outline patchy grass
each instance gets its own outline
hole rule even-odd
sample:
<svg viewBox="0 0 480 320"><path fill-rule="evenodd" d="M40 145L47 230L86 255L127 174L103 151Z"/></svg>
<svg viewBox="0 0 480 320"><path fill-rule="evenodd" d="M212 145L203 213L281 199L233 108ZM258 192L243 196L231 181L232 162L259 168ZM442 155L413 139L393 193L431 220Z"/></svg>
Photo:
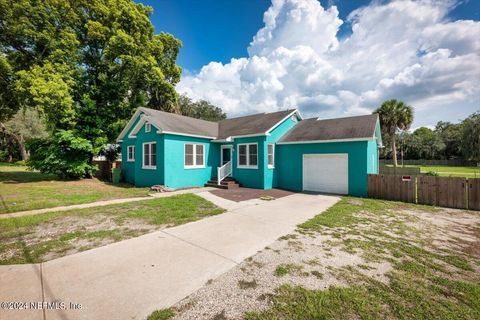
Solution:
<svg viewBox="0 0 480 320"><path fill-rule="evenodd" d="M426 211L433 216L437 214L432 208L378 200L350 198L346 197L325 212L300 225L299 232L306 230L311 237L318 235L328 236L336 240L328 243L350 253L360 254L365 262L356 266L327 267L327 271L346 286L332 286L325 290L315 290L287 284L280 286L272 298L273 304L262 311L250 311L245 314L247 320L281 319L480 319L480 291L479 256L466 253L440 243L441 247L433 246L431 236L446 236L441 230L418 222L419 218L411 214L403 213L403 210L418 212ZM375 263L388 263L392 266L385 274L385 281L370 275L369 271L374 269ZM281 264L275 270L275 275L280 276L299 271L290 264ZM465 236L478 234L478 225L466 225ZM321 281L325 275L314 270L309 272ZM322 261L313 260L303 260L306 265L313 266Z"/></svg>
<svg viewBox="0 0 480 320"><path fill-rule="evenodd" d="M301 229L317 231L323 227L333 228L342 227L348 227L366 220L369 218L362 218L356 215L356 214L362 211L378 212L376 211L387 209L392 207L392 203L385 201L380 201L369 199L356 199L345 197L335 205L329 208L322 214L318 215L302 224L298 225Z"/></svg>
<svg viewBox="0 0 480 320"><path fill-rule="evenodd" d="M238 283L239 288L242 289L252 289L257 287L258 285L255 279L251 280L253 281L241 280L239 280Z"/></svg>
<svg viewBox="0 0 480 320"><path fill-rule="evenodd" d="M280 277L282 277L288 274L300 273L299 272L304 268L300 265L294 264L282 264L278 265L274 272L275 276Z"/></svg>
<svg viewBox="0 0 480 320"><path fill-rule="evenodd" d="M209 216L218 214L224 211L208 201L193 194L184 194L174 196L129 203L75 210L42 214L15 218L0 219L0 264L34 263L52 259L63 255L86 250L106 244L138 236L162 227L182 224Z"/></svg>
<svg viewBox="0 0 480 320"><path fill-rule="evenodd" d="M321 280L322 279L324 278L324 275L320 272L316 270L314 270L310 272L310 274L316 277Z"/></svg>
<svg viewBox="0 0 480 320"><path fill-rule="evenodd" d="M349 287L332 287L326 290L311 290L285 285L279 288L272 307L262 312L247 312L245 318L249 320L276 319L407 319L479 319L480 285L461 281L450 281L444 278L436 278L438 284L434 287L426 287L412 282L408 285L398 277L394 277L390 286L371 280L361 285L353 285Z"/></svg>
<svg viewBox="0 0 480 320"><path fill-rule="evenodd" d="M166 309L156 310L147 317L147 320L167 320L173 318L175 315L175 313L172 309L168 308Z"/></svg>
<svg viewBox="0 0 480 320"><path fill-rule="evenodd" d="M43 174L37 171L29 171L27 167L8 164L0 163L0 214L20 211L54 207L59 206L86 203L104 200L142 196L148 195L148 188L137 188L130 185L124 184L115 185L101 181L97 179L87 179L71 181L59 180L55 175Z"/></svg>

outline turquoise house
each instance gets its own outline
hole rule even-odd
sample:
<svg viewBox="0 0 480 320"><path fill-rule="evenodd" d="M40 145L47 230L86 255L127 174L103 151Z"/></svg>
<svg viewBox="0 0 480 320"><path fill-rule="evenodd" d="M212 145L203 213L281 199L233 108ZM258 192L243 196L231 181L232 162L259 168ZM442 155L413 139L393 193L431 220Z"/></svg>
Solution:
<svg viewBox="0 0 480 320"><path fill-rule="evenodd" d="M227 188L240 186L261 189L281 188L296 191L307 191L367 196L367 174L378 173L378 149L382 143L378 115L370 115L322 120L317 118L303 119L298 110L291 110L257 114L214 122L196 119L146 108L139 108L132 117L117 139L122 148L122 176L125 181L138 186L163 185L172 188L196 187L207 185Z"/></svg>

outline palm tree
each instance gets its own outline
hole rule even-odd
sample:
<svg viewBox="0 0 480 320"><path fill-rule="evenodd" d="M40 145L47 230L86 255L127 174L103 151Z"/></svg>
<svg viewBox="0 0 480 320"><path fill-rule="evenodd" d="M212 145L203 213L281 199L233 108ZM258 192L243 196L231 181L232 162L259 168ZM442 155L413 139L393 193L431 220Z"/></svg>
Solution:
<svg viewBox="0 0 480 320"><path fill-rule="evenodd" d="M396 137L395 134L398 129L403 130L409 129L410 126L413 121L413 108L401 101L394 99L384 101L381 106L373 112L378 113L382 130L383 133L391 139L391 143L393 155L394 167L397 167Z"/></svg>

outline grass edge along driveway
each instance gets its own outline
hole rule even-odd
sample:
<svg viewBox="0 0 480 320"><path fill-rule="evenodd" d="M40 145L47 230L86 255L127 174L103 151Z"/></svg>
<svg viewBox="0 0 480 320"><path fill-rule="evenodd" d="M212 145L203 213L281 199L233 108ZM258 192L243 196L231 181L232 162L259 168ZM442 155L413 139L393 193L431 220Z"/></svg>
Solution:
<svg viewBox="0 0 480 320"><path fill-rule="evenodd" d="M17 264L42 262L137 236L163 228L182 224L219 214L225 211L212 203L194 194L183 194L174 196L107 206L48 213L0 220L0 264Z"/></svg>

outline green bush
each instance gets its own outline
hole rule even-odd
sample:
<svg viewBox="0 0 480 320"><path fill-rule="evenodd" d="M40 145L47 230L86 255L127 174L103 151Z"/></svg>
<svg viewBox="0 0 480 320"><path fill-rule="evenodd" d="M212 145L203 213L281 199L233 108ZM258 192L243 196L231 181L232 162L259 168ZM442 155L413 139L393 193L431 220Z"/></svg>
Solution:
<svg viewBox="0 0 480 320"><path fill-rule="evenodd" d="M93 150L92 144L86 139L75 136L72 131L60 130L54 134L52 138L42 139L36 139L29 141L27 148L30 150L30 159L26 162L30 168L38 170L43 173L56 174L62 178L73 179L77 179L87 177L91 177L96 170L96 166L92 165L90 161Z"/></svg>
<svg viewBox="0 0 480 320"><path fill-rule="evenodd" d="M424 174L427 176L439 176L439 174L437 172L433 171L429 171Z"/></svg>
<svg viewBox="0 0 480 320"><path fill-rule="evenodd" d="M15 165L20 166L26 166L26 161L24 160L18 160L20 161L16 161L15 164Z"/></svg>

